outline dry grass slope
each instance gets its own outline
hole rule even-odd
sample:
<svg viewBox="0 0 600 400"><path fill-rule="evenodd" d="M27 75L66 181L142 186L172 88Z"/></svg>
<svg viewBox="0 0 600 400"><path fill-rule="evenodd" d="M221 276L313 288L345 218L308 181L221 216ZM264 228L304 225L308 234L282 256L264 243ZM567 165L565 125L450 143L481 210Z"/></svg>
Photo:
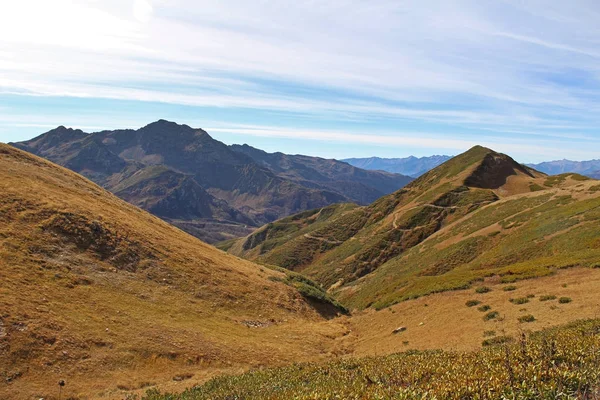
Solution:
<svg viewBox="0 0 600 400"><path fill-rule="evenodd" d="M332 350L335 338L343 334L345 327L335 322L323 323L334 311L330 306L309 300L292 285L284 283L287 275L231 256L203 243L153 216L124 202L77 174L6 145L0 145L0 374L0 398L55 398L58 379L66 379L65 396L120 398L133 391L150 386L177 389L222 372L240 372L247 368L323 358Z"/></svg>

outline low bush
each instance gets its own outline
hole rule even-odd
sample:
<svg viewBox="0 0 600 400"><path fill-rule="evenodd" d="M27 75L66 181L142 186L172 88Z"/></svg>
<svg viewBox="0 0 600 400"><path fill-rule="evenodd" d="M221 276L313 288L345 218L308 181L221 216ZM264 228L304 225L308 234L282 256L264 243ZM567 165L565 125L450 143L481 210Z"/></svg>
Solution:
<svg viewBox="0 0 600 400"><path fill-rule="evenodd" d="M491 288L490 288L486 286L482 286L475 289L475 292L480 294L487 293L491 291Z"/></svg>
<svg viewBox="0 0 600 400"><path fill-rule="evenodd" d="M529 302L529 299L525 297L521 297L523 298L513 298L509 299L510 302L514 304L524 304Z"/></svg>
<svg viewBox="0 0 600 400"><path fill-rule="evenodd" d="M488 321L497 318L499 315L500 314L496 311L491 311L484 315L483 319L484 321Z"/></svg>
<svg viewBox="0 0 600 400"><path fill-rule="evenodd" d="M544 295L539 298L540 301L544 301L555 300L557 297L554 295Z"/></svg>
<svg viewBox="0 0 600 400"><path fill-rule="evenodd" d="M491 309L491 306L487 305L483 305L483 306L478 307L478 310L482 312L483 312L487 311Z"/></svg>
<svg viewBox="0 0 600 400"><path fill-rule="evenodd" d="M482 346L490 346L499 345L511 342L514 340L509 336L497 336L492 338L486 339L482 341Z"/></svg>
<svg viewBox="0 0 600 400"><path fill-rule="evenodd" d="M518 320L518 321L522 323L527 322L533 322L535 321L535 317L533 315L529 314L530 315L524 315L519 317Z"/></svg>
<svg viewBox="0 0 600 400"><path fill-rule="evenodd" d="M471 307L476 306L482 303L478 300L469 300L465 303L467 307Z"/></svg>
<svg viewBox="0 0 600 400"><path fill-rule="evenodd" d="M561 304L566 304L572 302L572 299L569 297L560 297L558 301Z"/></svg>
<svg viewBox="0 0 600 400"><path fill-rule="evenodd" d="M513 285L508 285L510 286L506 286L502 289L505 291L513 291L517 289L517 286Z"/></svg>

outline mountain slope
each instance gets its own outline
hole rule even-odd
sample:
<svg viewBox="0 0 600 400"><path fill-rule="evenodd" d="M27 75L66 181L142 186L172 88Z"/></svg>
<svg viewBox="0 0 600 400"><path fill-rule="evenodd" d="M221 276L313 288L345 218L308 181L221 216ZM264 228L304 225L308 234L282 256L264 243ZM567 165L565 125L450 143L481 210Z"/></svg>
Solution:
<svg viewBox="0 0 600 400"><path fill-rule="evenodd" d="M410 182L412 178L403 175L388 173L381 171L370 171L354 167L346 163L335 160L299 155L289 155L281 153L268 153L247 145L233 145L229 147L237 152L246 154L259 164L266 167L282 178L288 179L304 186L327 189L341 194L351 201L360 204L368 204L382 196L397 190Z"/></svg>
<svg viewBox="0 0 600 400"><path fill-rule="evenodd" d="M452 157L443 155L436 155L432 156L419 158L412 156L404 158L381 158L377 157L361 158L352 158L341 160L356 167L369 170L378 170L401 174L417 178L428 171L449 160Z"/></svg>
<svg viewBox="0 0 600 400"><path fill-rule="evenodd" d="M145 207L145 204L167 203L176 208L187 210L185 218L168 216L170 221L208 241L222 240L236 233L248 234L250 226L267 222L298 211L346 200L345 196L329 191L304 187L278 177L267 169L259 166L249 157L233 151L222 143L213 139L203 130L162 120L136 130L105 131L89 134L61 127L28 141L13 144L19 148L29 151L80 173L111 191L120 193L120 189L132 175L140 176L143 169L159 165L168 168L171 176L179 176L178 180L195 187L196 195L174 195L170 189L162 185L163 181L159 179L137 180L137 191L154 198L142 202L134 199L135 204ZM223 233L209 231L202 232L201 227L207 224L220 225L225 229ZM174 198L189 203L174 206ZM198 203L192 201L199 196L204 200ZM199 186L205 191L201 196Z"/></svg>
<svg viewBox="0 0 600 400"><path fill-rule="evenodd" d="M515 279L549 272L544 266L543 257L561 251L563 255L553 260L557 266L572 255L572 262L589 265L596 253L583 251L591 243L584 240L569 248L563 245L576 236L593 237L593 224L585 221L595 221L598 198L597 182L573 173L550 177L517 163L508 156L477 146L432 170L394 194L385 197L366 207L348 207L334 214L323 224L309 224L306 216L290 217L262 228L248 237L226 245L230 252L255 260L301 271L327 287L347 304L361 308L372 306L380 307L408 298L438 291L467 287L475 281L491 274L506 275L509 271ZM536 210L524 214L525 221L509 223L510 217L530 208ZM511 266L532 258L541 264L520 265L511 271ZM560 230L564 237L547 240L553 229ZM581 227L572 231L567 228L581 223ZM539 244L531 244L531 237L537 238ZM482 235L471 236L480 230Z"/></svg>
<svg viewBox="0 0 600 400"><path fill-rule="evenodd" d="M68 391L75 397L123 398L126 390L158 384L177 385L179 381L198 382L215 373L321 357L324 349L344 329L335 322L321 323L338 312L332 305L316 298L325 299L307 280L297 282L280 272L264 268L223 253L151 215L121 200L77 174L12 147L0 144L0 350L0 373L3 378L0 393L1 398L54 398L57 380L66 378ZM315 336L305 337L306 329L314 330Z"/></svg>
<svg viewBox="0 0 600 400"><path fill-rule="evenodd" d="M404 185L409 178L396 175L363 171L335 161L301 156L283 156L284 161L267 165L210 137L205 131L163 120L159 120L137 130L116 130L87 134L81 131L59 127L31 140L12 144L17 147L48 159L83 175L126 200L145 209L209 243L246 235L257 226L300 211L352 200L365 204Z"/></svg>

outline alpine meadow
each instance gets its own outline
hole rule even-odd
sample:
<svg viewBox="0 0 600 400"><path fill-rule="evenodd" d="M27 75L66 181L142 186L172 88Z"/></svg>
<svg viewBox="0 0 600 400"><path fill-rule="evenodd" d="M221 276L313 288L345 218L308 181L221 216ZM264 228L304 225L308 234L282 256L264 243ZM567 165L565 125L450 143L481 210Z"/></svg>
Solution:
<svg viewBox="0 0 600 400"><path fill-rule="evenodd" d="M5 400L419 400L600 400L600 72L600 4L582 0L572 2L437 0L395 2L383 0L278 1L210 0L23 0L0 2L0 399Z"/></svg>

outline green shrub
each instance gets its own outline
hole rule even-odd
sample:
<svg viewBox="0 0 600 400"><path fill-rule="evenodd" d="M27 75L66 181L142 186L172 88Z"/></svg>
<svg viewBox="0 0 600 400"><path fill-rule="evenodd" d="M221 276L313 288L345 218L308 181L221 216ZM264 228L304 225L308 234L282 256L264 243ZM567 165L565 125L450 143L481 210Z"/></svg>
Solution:
<svg viewBox="0 0 600 400"><path fill-rule="evenodd" d="M491 311L484 315L483 320L486 321L494 319L498 317L499 315L500 314L496 311Z"/></svg>
<svg viewBox="0 0 600 400"><path fill-rule="evenodd" d="M517 286L511 285L507 286L506 286L502 289L505 291L513 291L517 289Z"/></svg>
<svg viewBox="0 0 600 400"><path fill-rule="evenodd" d="M513 298L509 299L510 302L514 304L524 304L529 302L529 299L526 297L522 297L520 298Z"/></svg>
<svg viewBox="0 0 600 400"><path fill-rule="evenodd" d="M566 304L572 302L572 299L569 297L560 297L558 301L561 304Z"/></svg>
<svg viewBox="0 0 600 400"><path fill-rule="evenodd" d="M482 346L490 346L499 345L511 342L514 340L509 336L499 336L488 339L482 341Z"/></svg>
<svg viewBox="0 0 600 400"><path fill-rule="evenodd" d="M488 305L485 305L478 307L478 310L482 312L484 312L489 310L492 308Z"/></svg>
<svg viewBox="0 0 600 400"><path fill-rule="evenodd" d="M487 293L491 291L491 288L490 288L486 286L482 286L475 289L475 292L480 294Z"/></svg>
<svg viewBox="0 0 600 400"><path fill-rule="evenodd" d="M465 303L467 307L471 307L476 306L482 303L478 300L469 300Z"/></svg>
<svg viewBox="0 0 600 400"><path fill-rule="evenodd" d="M535 298L535 294L528 294L526 297L530 299L533 298Z"/></svg>
<svg viewBox="0 0 600 400"><path fill-rule="evenodd" d="M557 297L554 295L544 295L539 298L540 301L544 301L555 300Z"/></svg>
<svg viewBox="0 0 600 400"><path fill-rule="evenodd" d="M527 322L533 322L535 321L535 317L533 315L529 314L527 315L519 316L518 321L522 323Z"/></svg>

